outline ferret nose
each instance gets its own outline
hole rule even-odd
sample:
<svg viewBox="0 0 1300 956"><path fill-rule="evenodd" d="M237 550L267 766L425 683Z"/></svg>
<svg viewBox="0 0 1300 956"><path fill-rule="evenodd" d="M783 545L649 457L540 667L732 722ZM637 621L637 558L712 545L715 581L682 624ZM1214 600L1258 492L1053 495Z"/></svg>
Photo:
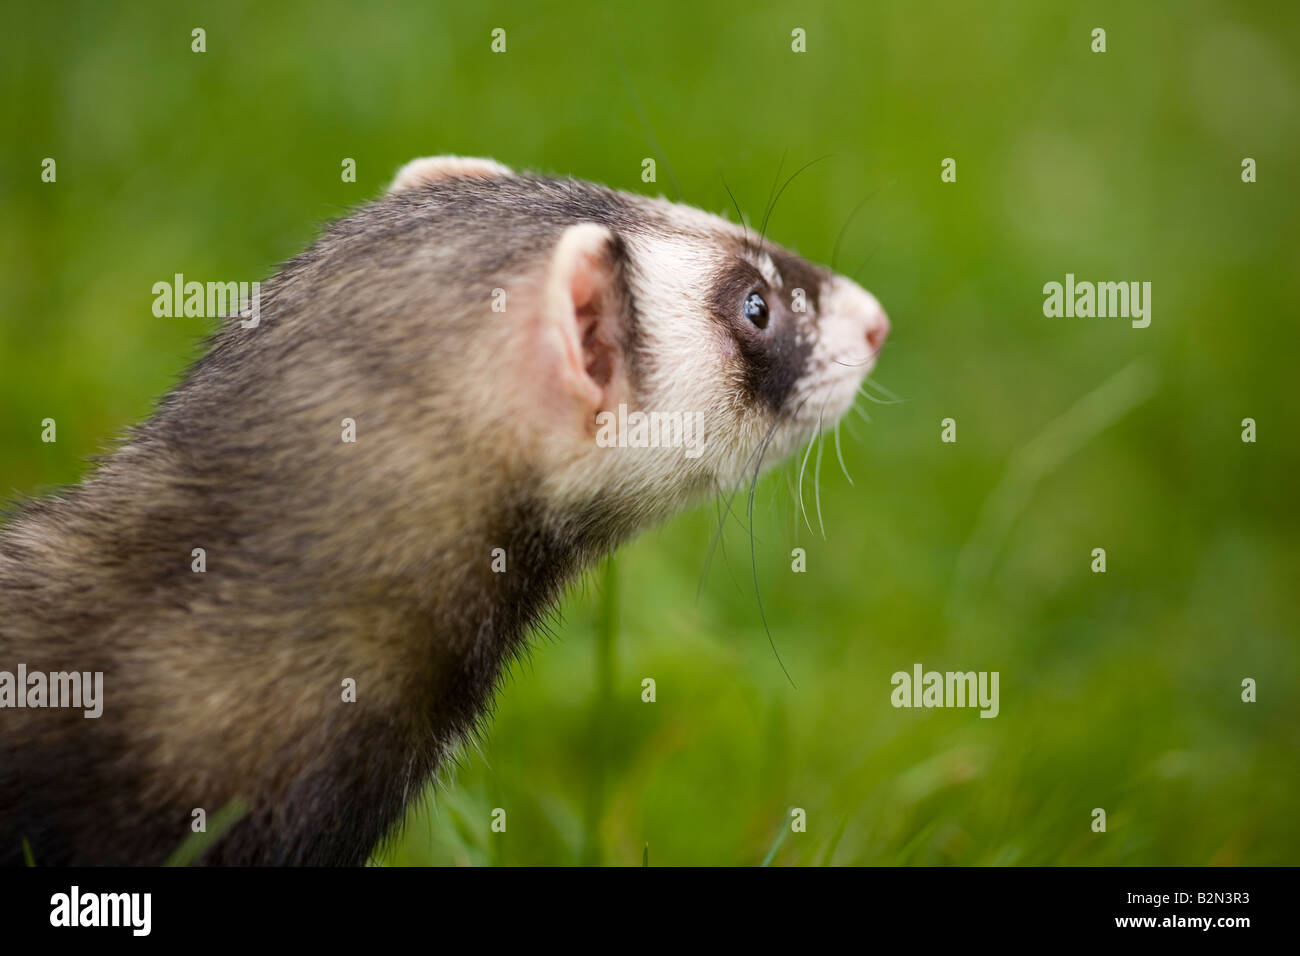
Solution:
<svg viewBox="0 0 1300 956"><path fill-rule="evenodd" d="M837 351L851 357L850 362L867 364L874 362L882 348L890 329L889 319L877 299L855 282L843 276L836 276L824 303L827 318L833 325ZM861 354L863 349L859 342L866 345L865 363Z"/></svg>
<svg viewBox="0 0 1300 956"><path fill-rule="evenodd" d="M877 357L890 330L890 322L883 308L875 296L863 289L855 283L849 282L849 298L852 313L865 325L865 340L872 358Z"/></svg>
<svg viewBox="0 0 1300 956"><path fill-rule="evenodd" d="M866 336L867 345L873 358L878 356L883 346L890 329L890 322L882 307L876 301L874 310L867 321Z"/></svg>

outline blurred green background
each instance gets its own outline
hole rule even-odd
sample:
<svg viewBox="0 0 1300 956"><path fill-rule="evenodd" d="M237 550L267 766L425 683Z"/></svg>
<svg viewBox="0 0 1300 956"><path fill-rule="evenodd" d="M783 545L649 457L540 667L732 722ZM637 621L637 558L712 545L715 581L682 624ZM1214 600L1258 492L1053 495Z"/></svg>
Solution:
<svg viewBox="0 0 1300 956"><path fill-rule="evenodd" d="M874 378L905 401L862 406L841 433L850 486L827 443L818 483L827 536L817 527L812 461L803 482L811 533L791 491L799 461L769 475L755 496L756 567L772 635L798 689L774 659L757 611L742 507L696 597L718 512L708 507L644 536L572 592L558 641L541 640L505 686L481 751L469 747L377 863L924 864L1300 864L1296 476L1300 12L1293 3L866 3L307 3L13 4L6 8L0 241L0 494L36 494L81 477L89 457L149 410L194 355L203 320L153 318L151 284L180 272L197 279L260 279L311 242L320 225L379 192L400 163L419 155L454 152L671 196L725 214L724 175L750 218L760 220L776 171L832 154L789 185L768 228L773 238L825 263L851 209L870 196L845 233L839 262L882 300L895 326ZM890 674L919 662L928 669L1000 671L1001 715L890 707ZM1152 281L1153 322L1044 318L1042 285L1070 272L1080 279ZM39 442L42 418L58 420L58 443ZM790 808L806 810L807 832L789 833ZM1240 701L1242 678L1258 680L1258 703ZM645 156L658 159L658 183L640 182ZM791 572L791 548L807 548L807 573ZM1092 28L1107 29L1107 53L1090 52ZM42 158L57 159L57 183L40 182ZM1094 547L1107 549L1107 573L1089 572ZM1242 158L1258 161L1258 183L1241 182ZM958 442L939 442L944 417L956 418ZM207 53L190 52L192 28L207 30ZM507 30L507 53L489 52L494 27ZM942 158L957 159L957 182L940 182ZM1240 441L1244 417L1258 421L1258 443ZM489 831L494 807L508 810L506 833ZM1091 832L1093 807L1107 809L1108 832ZM794 27L807 30L807 53L790 52ZM340 181L343 158L357 160L357 183ZM644 677L657 680L657 702L641 702Z"/></svg>

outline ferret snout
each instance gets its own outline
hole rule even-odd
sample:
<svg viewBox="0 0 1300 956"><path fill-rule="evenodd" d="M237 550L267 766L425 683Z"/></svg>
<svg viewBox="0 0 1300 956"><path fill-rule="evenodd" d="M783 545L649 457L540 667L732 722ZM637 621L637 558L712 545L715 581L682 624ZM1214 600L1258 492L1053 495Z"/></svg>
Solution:
<svg viewBox="0 0 1300 956"><path fill-rule="evenodd" d="M825 308L826 318L835 324L838 350L846 355L846 360L854 364L872 365L880 353L890 329L889 319L876 297L851 280L841 276L836 276ZM865 346L865 355L857 354L863 351Z"/></svg>
<svg viewBox="0 0 1300 956"><path fill-rule="evenodd" d="M890 328L889 319L877 300L869 293L864 293L872 304L873 310L866 320L866 339L868 347L872 356L877 356L883 347Z"/></svg>
<svg viewBox="0 0 1300 956"><path fill-rule="evenodd" d="M850 289L844 298L846 306L854 321L860 323L864 330L865 341L870 355L873 359L878 356L890 329L890 323L886 314L878 300L871 294L850 280L842 280Z"/></svg>

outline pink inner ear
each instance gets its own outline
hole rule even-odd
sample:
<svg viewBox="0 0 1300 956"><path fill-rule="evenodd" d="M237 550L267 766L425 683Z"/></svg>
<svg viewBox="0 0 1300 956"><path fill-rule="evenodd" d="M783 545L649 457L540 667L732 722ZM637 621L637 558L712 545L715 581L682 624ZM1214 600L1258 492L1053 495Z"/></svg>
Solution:
<svg viewBox="0 0 1300 956"><path fill-rule="evenodd" d="M615 349L606 332L598 308L594 306L589 306L578 309L577 316L583 351L584 364L587 373L594 382L603 388L609 384L613 377L614 371Z"/></svg>
<svg viewBox="0 0 1300 956"><path fill-rule="evenodd" d="M610 328L611 318L608 314L609 297L602 293L610 278L606 264L588 259L574 273L571 284L571 292L585 371L595 384L603 388L609 385L614 376L617 356L617 347Z"/></svg>
<svg viewBox="0 0 1300 956"><path fill-rule="evenodd" d="M544 289L544 303L538 314L537 334L529 365L537 376L536 385L545 405L561 408L566 413L577 407L584 429L594 428L595 416L624 390L618 295L615 288L616 268L608 259L610 232L594 223L583 223L568 227L562 235L551 260Z"/></svg>

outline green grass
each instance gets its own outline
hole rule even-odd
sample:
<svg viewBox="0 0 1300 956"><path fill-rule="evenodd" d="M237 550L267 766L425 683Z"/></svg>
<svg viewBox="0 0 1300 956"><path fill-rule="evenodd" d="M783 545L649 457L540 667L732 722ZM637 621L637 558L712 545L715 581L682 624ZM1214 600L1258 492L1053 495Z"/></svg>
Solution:
<svg viewBox="0 0 1300 956"><path fill-rule="evenodd" d="M781 196L768 233L824 262L853 207L870 196L843 236L839 260L885 303L895 326L875 378L904 401L870 404L841 431L848 484L830 446L810 458L803 484L811 534L792 492L799 460L760 483L754 509L756 571L772 638L798 689L782 674L758 614L742 499L700 590L717 511L693 512L626 547L567 598L557 641L541 641L507 681L482 754L471 748L376 861L389 864L1269 864L1300 862L1297 604L1297 205L1300 146L1300 17L1289 3L1058 4L894 1L868 4L352 4L323 0L277 4L32 4L10 11L3 47L5 149L0 157L0 493L32 494L80 477L84 459L145 413L192 356L202 323L152 317L150 285L179 271L199 278L257 279L306 246L321 224L376 193L404 160L449 151L670 195L724 214L731 206L722 176L756 223L783 155L789 171L828 153ZM929 669L1000 671L1002 714L891 708L889 675L920 661ZM1041 287L1070 271L1082 278L1153 282L1153 324L1043 317ZM507 28L508 53L489 54L489 30ZM1092 27L1108 29L1108 53L1088 51ZM789 52L791 27L808 30L808 53ZM208 53L189 52L192 27L208 29ZM58 183L39 182L44 156L58 159ZM645 156L659 159L659 183L640 182ZM58 443L39 442L42 418L58 420ZM1258 160L1258 183L1240 182L1242 157ZM1107 573L1089 573L1092 548L1107 549ZM791 548L807 548L808 573L791 572ZM1239 700L1243 677L1259 681L1258 703ZM359 182L340 182L342 158L357 159ZM939 442L943 418L957 418L958 442ZM788 832L792 807L807 811L807 832ZM1258 443L1239 441L1244 417L1258 420ZM940 161L957 159L957 183L940 183ZM1107 833L1090 831L1092 808L1107 809ZM490 831L492 809L507 809L507 832ZM641 701L643 678L655 678L657 701Z"/></svg>
<svg viewBox="0 0 1300 956"><path fill-rule="evenodd" d="M222 806L207 822L204 830L190 833L187 837L165 861L163 866L189 866L199 859L209 847L215 845L230 828L247 814L248 808L242 801L235 799Z"/></svg>

